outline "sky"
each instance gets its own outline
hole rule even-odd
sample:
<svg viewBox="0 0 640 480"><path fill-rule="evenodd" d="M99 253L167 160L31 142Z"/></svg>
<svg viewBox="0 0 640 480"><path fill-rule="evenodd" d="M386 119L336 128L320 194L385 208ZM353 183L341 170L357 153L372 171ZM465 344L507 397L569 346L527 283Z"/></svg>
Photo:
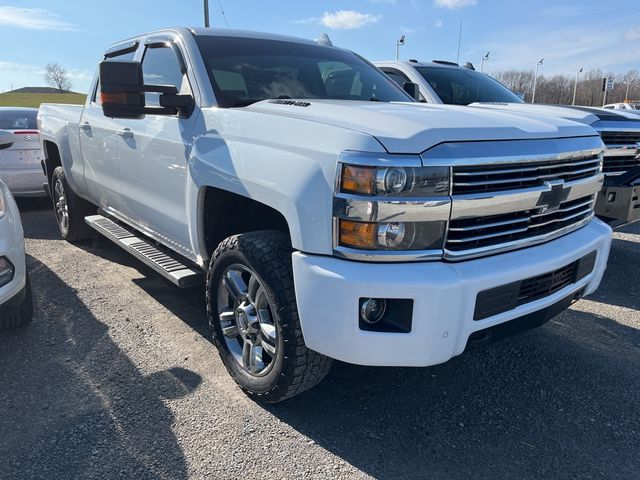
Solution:
<svg viewBox="0 0 640 480"><path fill-rule="evenodd" d="M587 70L599 68L606 72L623 72L640 66L640 0L361 0L304 1L300 0L209 0L212 27L254 30L311 38L327 33L335 45L352 50L371 60L394 59L396 41L405 34L405 45L399 48L401 58L456 60L459 30L462 20L461 64L469 60L478 67L482 56L490 51L485 70L489 72L510 69L534 69L537 61L544 58L539 74L550 75L562 73L572 75L580 68ZM102 53L109 44L140 33L173 26L203 26L203 0L64 0L0 1L0 91L27 86L44 86L44 66L51 61L66 67L75 91L86 92Z"/></svg>

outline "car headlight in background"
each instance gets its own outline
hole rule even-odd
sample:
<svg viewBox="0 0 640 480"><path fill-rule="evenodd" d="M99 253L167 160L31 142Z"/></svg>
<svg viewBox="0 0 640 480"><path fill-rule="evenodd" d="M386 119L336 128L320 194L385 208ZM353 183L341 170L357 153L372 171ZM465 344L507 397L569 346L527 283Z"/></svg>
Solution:
<svg viewBox="0 0 640 480"><path fill-rule="evenodd" d="M437 257L442 251L446 227L450 212L450 167L436 166L423 166L419 157L349 153L340 158L334 203L334 251L339 255L356 259L388 261L420 259Z"/></svg>
<svg viewBox="0 0 640 480"><path fill-rule="evenodd" d="M5 257L0 257L0 287L1 287L9 283L14 277L15 272L15 268L11 262Z"/></svg>

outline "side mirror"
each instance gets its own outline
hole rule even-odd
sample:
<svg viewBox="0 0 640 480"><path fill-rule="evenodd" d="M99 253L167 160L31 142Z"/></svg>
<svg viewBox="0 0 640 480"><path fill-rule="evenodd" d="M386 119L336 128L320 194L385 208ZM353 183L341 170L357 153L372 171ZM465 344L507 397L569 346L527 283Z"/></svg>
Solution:
<svg viewBox="0 0 640 480"><path fill-rule="evenodd" d="M521 92L517 92L516 95L519 98L523 101L525 101L525 94Z"/></svg>
<svg viewBox="0 0 640 480"><path fill-rule="evenodd" d="M13 133L9 131L1 130L0 131L0 150L10 148L13 144L15 140L15 137Z"/></svg>
<svg viewBox="0 0 640 480"><path fill-rule="evenodd" d="M411 96L414 100L419 101L420 94L419 93L419 86L417 83L409 82L404 82L403 86L403 90Z"/></svg>
<svg viewBox="0 0 640 480"><path fill-rule="evenodd" d="M99 74L101 94L101 102L104 115L111 118L142 118L145 114L168 115L176 115L182 112L190 114L193 107L193 98L189 95L179 95L176 87L167 85L144 85L141 62L127 61L104 61L100 63ZM160 107L146 107L144 93L160 93Z"/></svg>

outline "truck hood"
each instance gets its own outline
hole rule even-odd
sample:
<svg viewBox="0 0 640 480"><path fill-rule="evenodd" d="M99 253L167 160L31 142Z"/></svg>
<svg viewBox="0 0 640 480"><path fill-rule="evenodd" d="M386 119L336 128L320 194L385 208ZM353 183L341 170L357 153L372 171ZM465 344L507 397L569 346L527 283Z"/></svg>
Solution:
<svg viewBox="0 0 640 480"><path fill-rule="evenodd" d="M486 103L479 102L468 105L471 107L521 113L561 118L581 123L595 127L601 122L637 122L634 126L640 129L640 118L636 115L623 112L613 111L590 107L537 104L497 103Z"/></svg>
<svg viewBox="0 0 640 480"><path fill-rule="evenodd" d="M473 108L449 105L428 105L410 102L396 103L324 100L265 100L244 108L251 111L299 118L305 120L324 123L366 133L373 136L391 153L417 154L443 142L468 141L540 139L586 136L592 136L596 133L590 127L561 118L534 114L524 116L517 111L511 112L500 109Z"/></svg>

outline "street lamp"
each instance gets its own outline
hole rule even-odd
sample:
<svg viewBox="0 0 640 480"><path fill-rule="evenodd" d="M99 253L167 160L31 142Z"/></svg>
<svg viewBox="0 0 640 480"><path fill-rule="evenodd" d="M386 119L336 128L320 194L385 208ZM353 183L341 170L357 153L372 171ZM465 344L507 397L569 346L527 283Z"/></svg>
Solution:
<svg viewBox="0 0 640 480"><path fill-rule="evenodd" d="M537 85L538 69L543 63L544 58L541 58L536 64L533 89L532 99L532 103L535 103L536 89Z"/></svg>
<svg viewBox="0 0 640 480"><path fill-rule="evenodd" d="M483 72L484 62L489 60L489 58L490 52L487 52L481 59L481 72Z"/></svg>
<svg viewBox="0 0 640 480"><path fill-rule="evenodd" d="M575 81L574 88L573 96L572 105L575 105L576 95L577 91L578 77L583 71L583 68L580 68L576 73L576 77Z"/></svg>
<svg viewBox="0 0 640 480"><path fill-rule="evenodd" d="M206 28L209 28L210 24L209 19L209 4L208 0L204 0L204 23Z"/></svg>
<svg viewBox="0 0 640 480"><path fill-rule="evenodd" d="M623 101L627 102L629 98L629 93L630 85L635 81L631 79L630 78L627 82L625 97L625 100Z"/></svg>
<svg viewBox="0 0 640 480"><path fill-rule="evenodd" d="M405 35L402 35L399 40L396 41L396 60L400 59L399 58L399 47L404 45L405 43Z"/></svg>

